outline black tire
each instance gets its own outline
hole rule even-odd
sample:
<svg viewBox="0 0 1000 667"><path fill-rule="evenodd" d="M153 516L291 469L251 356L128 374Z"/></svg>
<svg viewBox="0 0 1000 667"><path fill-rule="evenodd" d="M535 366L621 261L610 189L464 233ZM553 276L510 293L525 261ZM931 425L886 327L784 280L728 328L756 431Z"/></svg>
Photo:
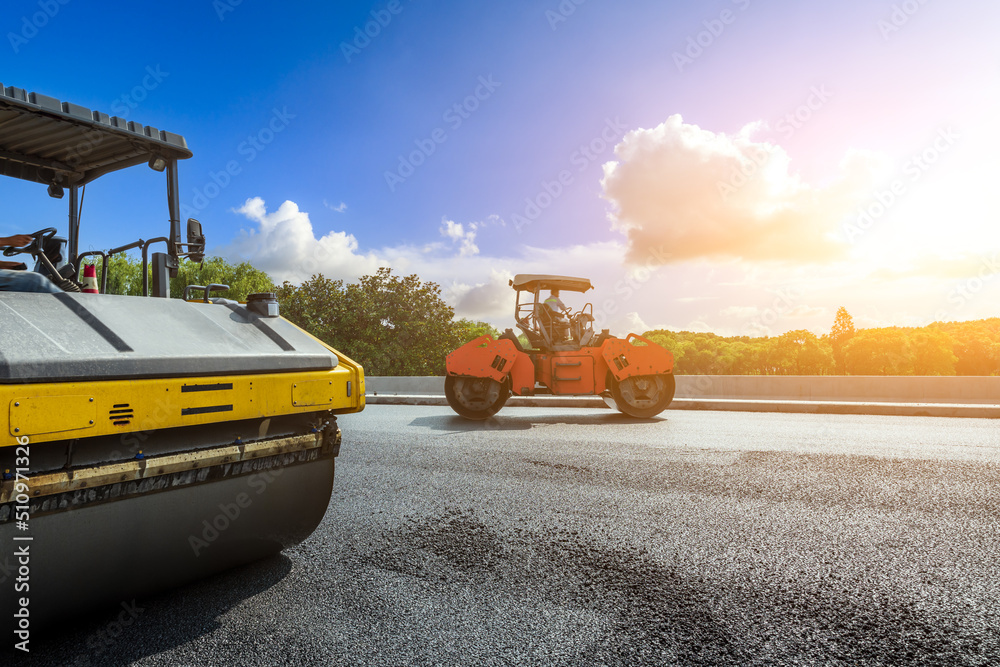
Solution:
<svg viewBox="0 0 1000 667"><path fill-rule="evenodd" d="M504 405L511 394L509 379L505 379L502 383L490 378L482 378L462 376L445 376L445 393L449 404L454 411L461 416L473 420L484 420L496 414Z"/></svg>
<svg viewBox="0 0 1000 667"><path fill-rule="evenodd" d="M644 419L654 417L667 408L673 399L675 391L675 377L671 374L636 376L628 378L620 383L611 375L609 386L612 397L619 411L632 417Z"/></svg>

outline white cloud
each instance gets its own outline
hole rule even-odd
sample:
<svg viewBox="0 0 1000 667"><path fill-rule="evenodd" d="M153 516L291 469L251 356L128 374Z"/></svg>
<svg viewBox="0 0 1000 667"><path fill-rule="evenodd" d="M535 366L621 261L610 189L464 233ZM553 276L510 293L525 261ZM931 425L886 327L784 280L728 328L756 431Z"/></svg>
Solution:
<svg viewBox="0 0 1000 667"><path fill-rule="evenodd" d="M719 311L719 315L723 317L741 319L749 319L758 316L760 313L760 309L755 306L731 306Z"/></svg>
<svg viewBox="0 0 1000 667"><path fill-rule="evenodd" d="M682 330L698 333L714 333L716 329L710 326L709 324L702 320L698 319L689 322Z"/></svg>
<svg viewBox="0 0 1000 667"><path fill-rule="evenodd" d="M300 210L295 202L285 201L276 211L268 212L264 201L259 196L247 200L243 206L234 210L256 224L256 229L242 230L230 244L217 250L221 256L250 261L256 267L266 272L279 283L286 280L297 283L319 273L331 278L351 280L373 272L388 264L373 253L359 253L357 238L345 232L331 232L317 239L308 214Z"/></svg>
<svg viewBox="0 0 1000 667"><path fill-rule="evenodd" d="M344 213L348 208L346 203L342 201L337 205L335 206L331 204L324 198L323 204L327 208L338 213Z"/></svg>
<svg viewBox="0 0 1000 667"><path fill-rule="evenodd" d="M607 327L610 331L612 335L623 337L630 333L642 334L651 329L643 320L637 312L628 312L628 313L612 322Z"/></svg>
<svg viewBox="0 0 1000 667"><path fill-rule="evenodd" d="M630 261L650 261L649 248L666 249L672 262L701 258L806 263L842 257L847 249L839 233L839 223L862 201L887 165L872 154L850 151L840 165L840 176L830 184L818 188L805 183L790 168L790 156L779 146L750 139L757 126L752 123L733 136L703 130L675 115L657 127L629 132L615 150L617 160L604 165L604 197L614 204L613 227L628 236Z"/></svg>
<svg viewBox="0 0 1000 667"><path fill-rule="evenodd" d="M479 249L475 242L477 230L481 223L472 222L465 225L443 218L440 230L441 235L451 240L454 245L459 245L460 249L460 255L464 257L479 254Z"/></svg>
<svg viewBox="0 0 1000 667"><path fill-rule="evenodd" d="M444 219L443 224L440 230L441 235L449 238L455 241L465 238L465 233L462 225L450 220Z"/></svg>
<svg viewBox="0 0 1000 667"><path fill-rule="evenodd" d="M794 318L811 319L819 317L825 317L828 313L828 309L824 307L816 307L801 305L794 308L784 316L788 318Z"/></svg>
<svg viewBox="0 0 1000 667"><path fill-rule="evenodd" d="M472 319L503 320L508 322L507 326L513 327L513 292L508 282L515 275L507 271L491 269L488 280L471 285L455 282L448 289L449 302L454 304L457 313Z"/></svg>
<svg viewBox="0 0 1000 667"><path fill-rule="evenodd" d="M675 300L679 303L695 303L704 301L715 300L721 298L717 296L693 296L691 297L680 297Z"/></svg>

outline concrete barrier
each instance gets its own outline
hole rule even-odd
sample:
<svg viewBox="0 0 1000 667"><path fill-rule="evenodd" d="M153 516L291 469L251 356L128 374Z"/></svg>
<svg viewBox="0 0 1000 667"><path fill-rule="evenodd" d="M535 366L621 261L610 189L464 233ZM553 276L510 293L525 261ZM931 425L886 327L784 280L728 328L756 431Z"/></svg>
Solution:
<svg viewBox="0 0 1000 667"><path fill-rule="evenodd" d="M366 395L444 395L444 376L424 376L402 377L380 376L365 376Z"/></svg>
<svg viewBox="0 0 1000 667"><path fill-rule="evenodd" d="M753 401L786 401L892 403L929 403L975 405L1000 405L1000 376L982 377L816 376L694 376L678 375L675 398L679 399ZM444 378L439 376L411 377L376 377L365 378L369 395L441 396L444 392Z"/></svg>
<svg viewBox="0 0 1000 667"><path fill-rule="evenodd" d="M1000 376L935 377L881 376L677 376L677 397L746 400L865 402L975 404L1000 404Z"/></svg>

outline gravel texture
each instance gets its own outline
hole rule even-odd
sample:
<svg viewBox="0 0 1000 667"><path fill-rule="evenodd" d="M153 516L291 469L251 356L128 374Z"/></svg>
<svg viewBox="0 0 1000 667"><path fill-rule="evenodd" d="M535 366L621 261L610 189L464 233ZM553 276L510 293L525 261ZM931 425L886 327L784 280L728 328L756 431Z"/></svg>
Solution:
<svg viewBox="0 0 1000 667"><path fill-rule="evenodd" d="M155 598L140 600L130 615L122 608L97 612L46 637L33 637L31 657L0 653L19 665L1000 665L1000 428L991 420L669 411L657 420L638 422L604 410L511 408L485 423L469 423L438 407L372 406L363 414L341 418L344 439L333 499L324 522L309 541L279 556Z"/></svg>

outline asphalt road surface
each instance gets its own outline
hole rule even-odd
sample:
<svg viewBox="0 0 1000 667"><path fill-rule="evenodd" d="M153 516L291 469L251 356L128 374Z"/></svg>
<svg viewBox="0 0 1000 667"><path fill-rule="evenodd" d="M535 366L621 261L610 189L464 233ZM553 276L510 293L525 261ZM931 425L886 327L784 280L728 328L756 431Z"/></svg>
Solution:
<svg viewBox="0 0 1000 667"><path fill-rule="evenodd" d="M28 664L77 665L909 665L1000 665L1000 424L990 420L672 411L644 423L605 410L508 408L487 423L469 423L438 407L370 406L365 413L340 419L345 435L332 504L322 525L306 543L273 558L123 609L95 614L34 645Z"/></svg>

